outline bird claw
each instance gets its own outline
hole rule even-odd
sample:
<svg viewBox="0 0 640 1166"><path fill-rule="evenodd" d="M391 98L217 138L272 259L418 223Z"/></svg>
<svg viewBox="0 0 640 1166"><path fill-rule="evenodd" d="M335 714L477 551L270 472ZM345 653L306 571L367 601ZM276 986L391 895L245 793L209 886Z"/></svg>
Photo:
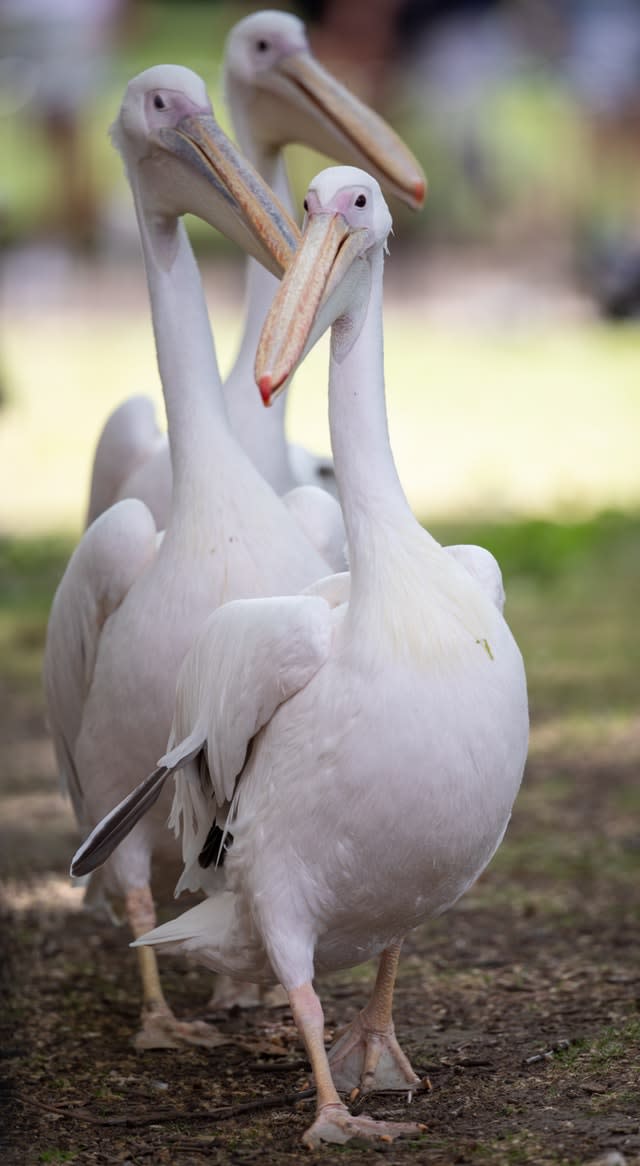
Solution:
<svg viewBox="0 0 640 1166"><path fill-rule="evenodd" d="M354 1139L368 1143L391 1143L400 1138L420 1137L428 1128L422 1123L408 1123L377 1121L365 1115L352 1116L344 1105L331 1104L323 1107L318 1113L315 1120L302 1137L303 1144L310 1149L316 1149L324 1143L343 1144Z"/></svg>

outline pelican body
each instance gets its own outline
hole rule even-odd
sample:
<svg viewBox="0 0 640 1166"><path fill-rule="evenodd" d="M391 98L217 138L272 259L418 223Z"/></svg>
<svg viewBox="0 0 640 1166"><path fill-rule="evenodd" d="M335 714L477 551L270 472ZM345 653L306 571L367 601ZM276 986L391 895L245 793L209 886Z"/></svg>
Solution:
<svg viewBox="0 0 640 1166"><path fill-rule="evenodd" d="M210 617L181 669L169 749L158 768L77 854L78 870L129 827L170 773L177 772L172 817L182 834L184 868L180 886L208 889L207 900L137 941L187 955L212 968L258 981L276 979L286 988L297 1025L307 1046L317 1086L317 1115L303 1139L306 1145L419 1134L417 1123L387 1123L349 1114L337 1090L416 1089L420 1082L396 1040L390 1009L402 938L412 927L452 906L485 868L503 837L523 773L528 737L526 681L521 655L502 614L500 570L448 552L414 519L397 476L387 432L382 351L382 285L384 249L392 221L376 180L347 166L323 171L309 187L304 240L275 298L257 354L256 377L265 404L282 386L301 357L319 312L332 327L329 387L329 415L336 476L346 526L351 573L315 583L303 596L226 604ZM325 1054L322 1012L313 984L316 973L351 966L380 953L380 964L372 1000ZM209 866L224 853L225 890L215 890ZM225 825L217 856L209 847L213 820Z"/></svg>
<svg viewBox="0 0 640 1166"><path fill-rule="evenodd" d="M171 723L177 673L184 656L210 612L230 598L296 592L327 572L327 567L230 433L205 302L197 268L180 215L189 208L220 228L280 274L291 257L299 235L284 210L215 124L203 82L187 69L159 65L130 82L113 134L124 158L138 216L150 297L159 367L167 409L174 484L167 530L161 539L150 511L140 500L128 499L110 508L90 526L73 555L55 596L49 621L44 670L48 712L58 760L84 834L92 828L110 806L134 786L141 769L149 770L164 748ZM124 896L127 916L135 935L146 929L155 913L150 889L152 858L160 868L177 861L177 849L165 827L168 806L161 801L105 867L103 882L109 893ZM145 1005L140 1047L187 1042L207 1034L177 1024L163 998L155 968L145 954L142 965Z"/></svg>

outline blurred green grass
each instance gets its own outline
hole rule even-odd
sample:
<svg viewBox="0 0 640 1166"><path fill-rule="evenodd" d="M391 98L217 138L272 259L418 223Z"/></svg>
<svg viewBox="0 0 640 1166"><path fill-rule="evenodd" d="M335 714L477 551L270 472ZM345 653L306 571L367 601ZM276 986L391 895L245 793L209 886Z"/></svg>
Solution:
<svg viewBox="0 0 640 1166"><path fill-rule="evenodd" d="M637 618L637 600L640 593L640 514L612 512L569 523L540 520L517 522L438 523L429 527L442 543L475 542L493 551L502 567L507 593L506 615L523 652L528 672L533 719L539 724L564 718L568 749L579 739L588 746L600 742L607 723L613 732L637 713L640 701L640 623ZM5 676L38 679L21 657L27 644L34 648L34 661L41 650L48 611L55 588L75 543L70 536L20 538L0 537L0 641Z"/></svg>
<svg viewBox="0 0 640 1166"><path fill-rule="evenodd" d="M526 317L512 327L467 323L440 324L425 315L437 302L435 289L427 301L390 294L385 312L385 359L390 430L399 472L413 508L430 521L446 517L580 517L606 509L634 508L640 504L637 439L640 428L640 347L632 330L567 323L528 324ZM106 291L88 275L71 307L8 312L2 353L8 402L0 419L0 528L9 533L80 530L86 505L91 463L100 428L111 410L133 392L149 392L164 416L142 275L139 268L116 273ZM291 389L287 416L290 438L321 452L329 452L327 413L327 339L308 356ZM210 308L221 370L229 369L242 322L239 302L225 292L225 273L215 270L208 278ZM388 259L389 278L402 272L401 256Z"/></svg>

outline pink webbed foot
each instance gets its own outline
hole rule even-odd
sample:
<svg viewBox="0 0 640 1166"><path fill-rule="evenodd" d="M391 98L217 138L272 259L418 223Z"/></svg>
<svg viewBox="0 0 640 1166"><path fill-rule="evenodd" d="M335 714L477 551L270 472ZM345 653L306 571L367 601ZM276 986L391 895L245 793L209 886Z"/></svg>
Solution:
<svg viewBox="0 0 640 1166"><path fill-rule="evenodd" d="M350 1024L337 1035L328 1053L329 1062L334 1083L338 1090L353 1095L353 1090L362 1095L377 1091L394 1091L412 1093L421 1087L421 1082L397 1041L392 1022L382 1031L367 1027L365 1014L361 1011Z"/></svg>
<svg viewBox="0 0 640 1166"><path fill-rule="evenodd" d="M308 1149L316 1149L324 1143L343 1144L354 1139L372 1143L378 1142L389 1143L399 1138L416 1138L424 1134L427 1127L421 1123L408 1123L377 1121L365 1115L352 1116L343 1104L329 1104L321 1108L312 1124L302 1137L302 1142Z"/></svg>
<svg viewBox="0 0 640 1166"><path fill-rule="evenodd" d="M201 1021L179 1021L168 1008L158 1008L151 1010L145 1010L142 1019L142 1025L133 1042L138 1051L163 1048L199 1047L214 1048L230 1042L230 1038L222 1034L213 1026Z"/></svg>

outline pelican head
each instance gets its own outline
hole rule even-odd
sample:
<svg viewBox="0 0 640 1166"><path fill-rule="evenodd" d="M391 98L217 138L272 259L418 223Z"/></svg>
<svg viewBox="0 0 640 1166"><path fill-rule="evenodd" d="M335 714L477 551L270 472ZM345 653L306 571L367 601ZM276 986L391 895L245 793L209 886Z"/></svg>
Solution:
<svg viewBox="0 0 640 1166"><path fill-rule="evenodd" d="M391 217L378 182L365 172L353 167L333 167L320 172L312 182L306 196L302 243L278 290L264 325L256 357L255 375L264 403L268 406L283 387L309 348L326 329L342 317L349 315L350 344L357 335L369 295L372 257L383 249L392 227Z"/></svg>
<svg viewBox="0 0 640 1166"><path fill-rule="evenodd" d="M268 151L276 151L289 143L300 142L345 163L356 163L375 175L383 186L412 208L417 210L423 205L426 191L425 176L417 160L387 123L348 91L317 62L311 53L303 22L291 14L264 10L247 17L234 26L228 38L225 55L225 85L239 140L245 142L247 134Z"/></svg>
<svg viewBox="0 0 640 1166"><path fill-rule="evenodd" d="M173 219L189 211L225 234L275 274L280 276L290 261L301 236L293 221L254 169L235 148L217 124L203 81L192 71L172 64L149 68L130 81L117 118L111 130L113 142L122 155L132 187L144 203L145 214L161 219Z"/></svg>

